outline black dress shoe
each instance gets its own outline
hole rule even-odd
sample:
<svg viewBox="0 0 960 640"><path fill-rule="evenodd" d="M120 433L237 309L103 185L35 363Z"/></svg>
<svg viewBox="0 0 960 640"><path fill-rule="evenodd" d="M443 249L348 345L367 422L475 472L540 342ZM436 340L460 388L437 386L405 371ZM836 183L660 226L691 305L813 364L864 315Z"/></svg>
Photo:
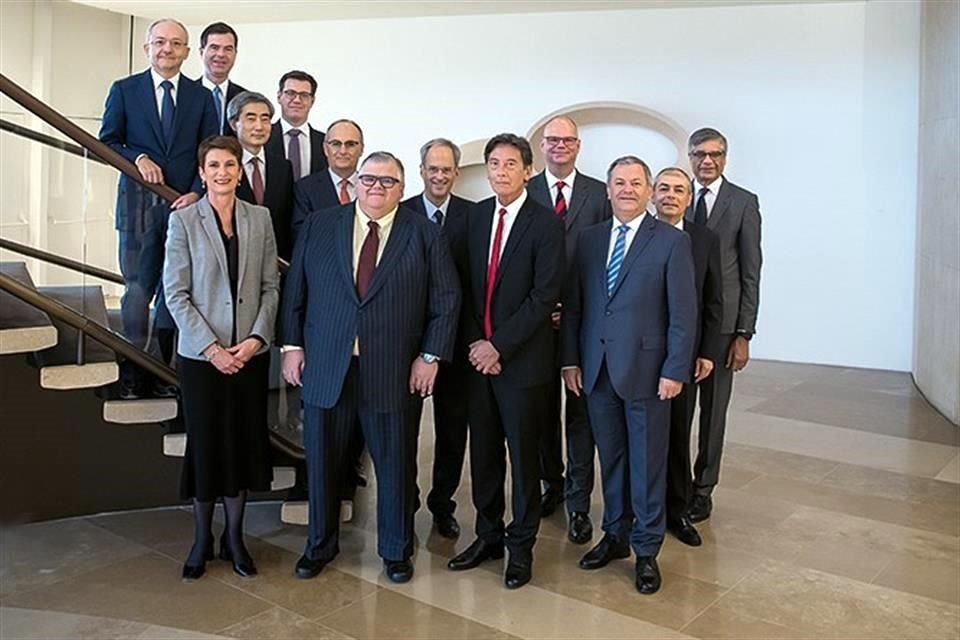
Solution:
<svg viewBox="0 0 960 640"><path fill-rule="evenodd" d="M409 559L404 559L398 561L384 560L384 568L385 574L389 580L395 583L406 583L412 578L414 571L414 567Z"/></svg>
<svg viewBox="0 0 960 640"><path fill-rule="evenodd" d="M189 564L189 558L182 568L182 579L187 580L194 580L198 579L204 575L205 571L206 562L214 560L214 550L213 539L211 536L206 543L203 558L199 564Z"/></svg>
<svg viewBox="0 0 960 640"><path fill-rule="evenodd" d="M678 519L674 521L668 521L667 526L667 530L680 541L688 546L697 547L702 545L702 539L699 533L687 515L683 515Z"/></svg>
<svg viewBox="0 0 960 640"><path fill-rule="evenodd" d="M607 565L610 561L629 557L630 553L629 546L625 543L621 543L616 540L610 535L605 535L597 545L581 558L579 565L580 569L591 570L598 569Z"/></svg>
<svg viewBox="0 0 960 640"><path fill-rule="evenodd" d="M511 559L507 565L504 578L504 584L509 589L517 589L525 585L530 582L532 575L532 563L529 561L518 561Z"/></svg>
<svg viewBox="0 0 960 640"><path fill-rule="evenodd" d="M256 576L258 572L255 564L249 553L244 548L240 554L234 554L228 544L221 538L219 558L224 561L231 562L234 573L241 577L251 577Z"/></svg>
<svg viewBox="0 0 960 640"><path fill-rule="evenodd" d="M569 517L568 534L568 539L573 543L578 545L587 543L591 539L593 532L593 526L587 512L571 512Z"/></svg>
<svg viewBox="0 0 960 640"><path fill-rule="evenodd" d="M687 515L692 524L704 521L710 517L712 509L712 501L711 497L706 495L696 494L693 498L690 506L688 510Z"/></svg>
<svg viewBox="0 0 960 640"><path fill-rule="evenodd" d="M548 490L544 492L541 498L541 518L544 518L548 517L554 513L563 501L563 496L562 492L548 489Z"/></svg>
<svg viewBox="0 0 960 640"><path fill-rule="evenodd" d="M504 555L504 547L502 542L494 543L489 543L479 538L466 549L448 562L448 568L454 571L459 571L472 569L480 565L484 561L492 559L501 559Z"/></svg>
<svg viewBox="0 0 960 640"><path fill-rule="evenodd" d="M655 556L639 556L637 560L635 585L638 591L642 594L647 595L656 593L660 589L661 583L661 575L656 560Z"/></svg>
<svg viewBox="0 0 960 640"><path fill-rule="evenodd" d="M448 539L455 539L459 537L461 530L456 518L450 514L435 514L433 519L434 525L439 535Z"/></svg>
<svg viewBox="0 0 960 640"><path fill-rule="evenodd" d="M310 579L316 577L330 560L319 559L317 560L311 559L304 555L296 562L295 573L296 577L303 579Z"/></svg>

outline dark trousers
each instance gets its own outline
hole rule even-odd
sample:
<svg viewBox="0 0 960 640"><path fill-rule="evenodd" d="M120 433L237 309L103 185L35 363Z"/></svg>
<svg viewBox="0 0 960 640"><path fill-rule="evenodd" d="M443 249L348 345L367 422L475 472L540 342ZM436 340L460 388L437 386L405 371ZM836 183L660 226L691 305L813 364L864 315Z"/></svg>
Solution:
<svg viewBox="0 0 960 640"><path fill-rule="evenodd" d="M720 362L718 362L711 375L699 385L700 403L700 413L698 453L694 469L694 491L698 494L709 496L718 482L724 441L728 406L732 395L734 371L724 366L729 347L735 336L731 334L722 336L723 349Z"/></svg>
<svg viewBox="0 0 960 640"><path fill-rule="evenodd" d="M432 486L427 498L427 506L434 515L453 515L457 505L453 499L461 480L463 464L466 451L468 414L465 393L465 383L469 370L465 363L441 363L434 389L433 402L435 441L432 474ZM418 414L417 421L418 426L421 420Z"/></svg>
<svg viewBox="0 0 960 640"><path fill-rule="evenodd" d="M478 537L492 543L503 541L514 558L530 559L540 523L540 502L538 445L541 423L549 416L550 389L548 385L525 388L517 388L493 377L469 372L469 415L471 472L473 501L477 511L476 532ZM508 452L511 468L513 521L504 528L506 463Z"/></svg>
<svg viewBox="0 0 960 640"><path fill-rule="evenodd" d="M568 512L589 512L592 492L594 488L595 468L594 464L596 447L584 397L576 395L566 390L566 442L567 462L565 492L566 506Z"/></svg>
<svg viewBox="0 0 960 640"><path fill-rule="evenodd" d="M365 409L358 390L357 357L353 359L344 382L340 398L332 408L327 409L305 404L304 442L307 466L310 517L305 552L307 558L329 560L339 553L339 529L340 479L343 465L353 462L347 455L351 438L359 423L372 458L377 479L377 511L378 555L387 560L409 559L413 549L413 487L411 470L415 469L416 429L411 419L411 408L389 413L380 413ZM411 402L419 402L411 396Z"/></svg>
<svg viewBox="0 0 960 640"><path fill-rule="evenodd" d="M657 398L626 400L619 397L612 385L604 362L593 390L587 397L587 405L599 455L604 498L603 531L621 542L629 541L637 556L655 556L659 551L665 531L666 464L669 435L669 403Z"/></svg>
<svg viewBox="0 0 960 640"><path fill-rule="evenodd" d="M544 491L562 495L564 490L564 473L562 431L562 381L558 384L550 384L550 395L549 414L543 423L539 441L539 453L540 475Z"/></svg>
<svg viewBox="0 0 960 640"><path fill-rule="evenodd" d="M667 463L667 488L666 509L668 522L676 521L686 512L693 494L693 480L691 472L690 439L691 429L696 397L696 386L685 384L680 394L670 401L670 426L669 449Z"/></svg>

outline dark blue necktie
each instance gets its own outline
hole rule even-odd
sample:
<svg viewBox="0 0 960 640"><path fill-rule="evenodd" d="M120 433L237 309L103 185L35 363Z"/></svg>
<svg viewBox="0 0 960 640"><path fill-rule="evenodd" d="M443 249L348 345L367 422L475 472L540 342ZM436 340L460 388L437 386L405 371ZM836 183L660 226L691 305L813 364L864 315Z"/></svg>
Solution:
<svg viewBox="0 0 960 640"><path fill-rule="evenodd" d="M163 90L162 105L160 117L162 131L165 142L169 145L172 139L172 133L174 120L175 106L172 94L173 84L168 80L164 80L160 85Z"/></svg>

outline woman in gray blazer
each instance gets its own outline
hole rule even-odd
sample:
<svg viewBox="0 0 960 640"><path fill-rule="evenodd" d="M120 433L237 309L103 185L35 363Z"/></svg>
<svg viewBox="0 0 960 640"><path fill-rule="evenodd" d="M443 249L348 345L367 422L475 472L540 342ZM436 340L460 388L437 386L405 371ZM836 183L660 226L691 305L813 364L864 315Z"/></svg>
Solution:
<svg viewBox="0 0 960 640"><path fill-rule="evenodd" d="M210 137L199 146L199 173L208 191L202 200L170 214L163 282L167 305L178 328L178 371L187 436L187 445L181 483L181 497L194 500L195 539L182 571L183 579L196 579L204 574L206 561L213 559L212 516L216 499L222 496L226 515L226 528L220 544L220 559L231 561L235 572L243 577L256 575L256 567L242 540L243 515L247 491L269 490L271 470L267 420L269 345L273 338L279 293L276 245L269 210L236 199L235 192L242 173L242 149L234 137Z"/></svg>

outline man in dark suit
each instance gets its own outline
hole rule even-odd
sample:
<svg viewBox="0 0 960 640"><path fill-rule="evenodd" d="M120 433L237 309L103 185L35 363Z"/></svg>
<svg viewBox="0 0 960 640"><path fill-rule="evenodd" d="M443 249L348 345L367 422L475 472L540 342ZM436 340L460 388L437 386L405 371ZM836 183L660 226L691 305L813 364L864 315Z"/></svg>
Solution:
<svg viewBox="0 0 960 640"><path fill-rule="evenodd" d="M682 392L671 401L670 439L667 466L667 493L666 504L667 530L684 543L691 546L701 546L702 539L687 515L693 492L690 451L690 435L696 399L696 385L710 376L721 356L722 348L719 341L723 302L720 271L721 265L719 241L714 233L705 227L684 219L684 214L692 199L692 184L688 175L679 167L668 167L658 173L654 182L653 198L658 220L686 232L690 237L695 270L698 320L692 371L693 384L684 385Z"/></svg>
<svg viewBox="0 0 960 640"><path fill-rule="evenodd" d="M591 495L593 490L595 446L583 398L567 391L566 396L566 423L567 469L565 484L562 449L561 402L562 381L558 372L552 404L553 418L546 424L540 443L541 479L545 486L541 501L541 516L548 517L565 498L568 514L568 537L574 544L584 544L592 538L593 527L589 516ZM577 124L567 116L558 116L545 125L540 147L546 162L546 169L528 183L528 192L535 201L553 210L565 222L567 270L572 267L577 235L585 228L611 217L605 184L576 170L576 162L580 148ZM560 318L558 312L554 316L554 327L558 332Z"/></svg>
<svg viewBox="0 0 960 640"><path fill-rule="evenodd" d="M532 169L532 151L526 139L512 134L500 134L488 140L484 152L488 178L496 196L478 204L468 215L465 237L466 251L460 253L464 300L460 331L473 369L468 380L471 470L473 501L477 511L476 540L447 564L452 571L470 569L489 559L503 558L505 545L510 554L504 578L507 588L519 588L531 580L533 551L540 520L538 441L542 423L550 416L551 387L555 373L555 352L551 315L561 294L564 257L563 223L560 218L528 197L525 186ZM511 469L513 521L504 528L506 460L508 446Z"/></svg>
<svg viewBox="0 0 960 640"><path fill-rule="evenodd" d="M201 81L202 85L211 92L214 106L218 115L218 133L222 135L231 135L232 131L229 122L227 106L231 100L246 89L230 80L229 75L236 61L238 38L234 29L226 23L216 22L207 26L201 34L200 50L204 71Z"/></svg>
<svg viewBox="0 0 960 640"><path fill-rule="evenodd" d="M733 387L733 374L745 367L749 359L749 343L755 333L759 302L759 285L762 260L761 243L761 218L757 196L725 179L723 175L728 147L726 138L716 129L702 128L691 134L688 145L690 162L699 188L693 208L687 210L686 218L705 226L717 234L721 247L723 308L721 328L722 355L712 375L699 385L700 397L700 416L698 453L694 468L694 493L689 514L691 521L695 523L709 518L712 511L712 492L719 479L727 411Z"/></svg>
<svg viewBox="0 0 960 640"><path fill-rule="evenodd" d="M304 178L295 184L295 198L292 222L292 237L295 243L299 229L311 213L350 202L356 197L357 165L363 152L363 134L358 124L351 120L341 119L333 122L327 129L323 146L329 168Z"/></svg>
<svg viewBox="0 0 960 640"><path fill-rule="evenodd" d="M411 476L416 454L416 428L410 417L424 397L432 393L439 361L452 358L460 296L455 267L439 228L424 217L398 205L403 192L403 167L391 153L375 152L362 164L355 202L310 218L297 245L283 293L280 342L284 345L282 372L288 383L301 386L305 412L304 442L307 462L310 517L305 551L295 567L298 578L314 578L339 551L339 476L352 430L362 428L374 463L377 479L378 554L384 559L386 576L393 582L407 582L413 575L413 485Z"/></svg>
<svg viewBox="0 0 960 640"><path fill-rule="evenodd" d="M452 499L460 482L467 441L467 408L462 396L469 369L462 347L458 345L453 361L441 363L433 397L434 427L435 439L431 490L427 497L427 505L431 512L436 530L442 537L454 539L460 535L460 527L455 516L456 502ZM454 195L452 190L459 171L461 152L457 145L443 137L426 142L420 149L420 172L424 185L423 192L403 202L404 206L419 213L443 229L452 255L462 247L461 236L466 227L466 217L474 203Z"/></svg>
<svg viewBox="0 0 960 640"><path fill-rule="evenodd" d="M666 527L664 505L670 402L689 380L696 330L696 299L693 264L689 236L645 214L651 191L649 167L639 158L627 156L615 160L608 171L608 191L613 210L613 221L592 226L581 234L562 319L564 380L571 392L584 393L600 460L604 499L603 539L579 561L582 569L598 569L618 558L628 558L631 545L637 557L635 583L641 594L651 594L660 589L661 577L656 560Z"/></svg>
<svg viewBox="0 0 960 640"><path fill-rule="evenodd" d="M313 128L308 122L309 115L315 101L317 82L310 74L297 70L286 72L280 79L277 99L281 109L281 117L273 126L273 132L266 146L268 156L276 156L285 158L291 162L295 181L309 175L321 172L327 168L327 162L323 147L324 133Z"/></svg>
<svg viewBox="0 0 960 640"><path fill-rule="evenodd" d="M237 197L248 202L264 206L270 211L279 257L289 261L292 251L289 239L289 222L293 196L293 181L290 163L281 157L267 158L264 145L272 134L271 120L273 115L273 106L264 95L253 92L243 92L230 101L227 111L231 128L235 131L243 150L242 166L243 172L237 191Z"/></svg>
<svg viewBox="0 0 960 640"><path fill-rule="evenodd" d="M167 185L182 194L171 206L123 174L119 178L116 211L116 228L119 232L119 264L126 283L121 308L124 335L139 348L147 347L150 303L158 292L162 269L169 208L179 209L198 200L202 189L197 169L197 150L202 140L217 132L217 120L210 93L199 84L181 76L180 69L189 52L187 30L178 22L164 18L148 26L144 51L152 65L148 70L114 82L107 97L99 139L135 165L146 182ZM127 397L144 394L146 376L125 364L121 376L122 394ZM157 307L158 324L169 325L167 351L172 351L172 323L160 297Z"/></svg>

